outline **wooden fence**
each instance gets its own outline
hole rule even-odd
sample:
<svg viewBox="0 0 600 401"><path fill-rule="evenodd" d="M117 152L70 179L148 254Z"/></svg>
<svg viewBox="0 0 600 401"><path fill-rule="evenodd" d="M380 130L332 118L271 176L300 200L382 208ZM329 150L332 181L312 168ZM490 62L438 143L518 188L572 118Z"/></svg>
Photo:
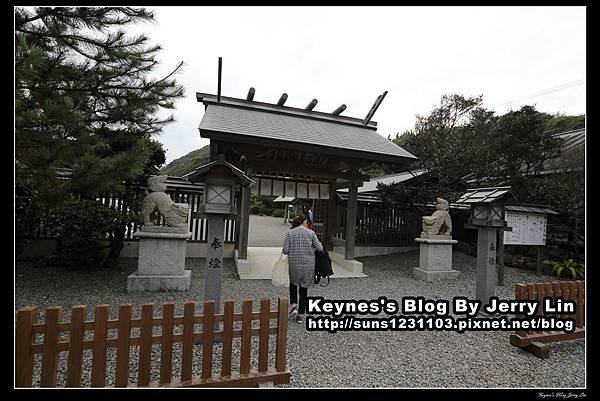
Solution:
<svg viewBox="0 0 600 401"><path fill-rule="evenodd" d="M411 247L415 246L415 238L419 237L421 230L421 217L412 211L400 208L383 207L380 205L366 205L358 204L357 209L356 234L356 245L383 246ZM336 231L336 237L345 240L346 236L346 205L338 205L337 216L338 219Z"/></svg>
<svg viewBox="0 0 600 401"><path fill-rule="evenodd" d="M543 316L543 301L545 297L556 298L562 297L565 300L575 301L576 305L576 310L574 314L567 314L551 315L563 319L575 319L576 323L576 327L574 331L569 333L562 331L544 331L540 330L536 331L518 331L510 335L510 343L515 346L521 347L531 352L535 355L541 358L549 358L549 353L548 346L544 344L580 338L585 338L585 281L582 280L578 281L561 281L530 284L515 284L515 300L539 300L536 316ZM516 318L523 318L523 315L517 315Z"/></svg>
<svg viewBox="0 0 600 401"><path fill-rule="evenodd" d="M154 304L144 304L141 308L141 318L132 319L132 304L120 305L118 319L109 321L109 305L96 305L93 321L86 321L86 305L72 306L71 322L62 322L62 307L51 307L46 309L44 323L36 323L37 307L25 307L17 312L16 339L16 387L31 387L38 382L34 380L34 362L36 354L42 354L39 381L40 387L56 387L59 353L67 352L65 387L78 387L82 386L82 370L85 350L92 350L91 387L107 387L107 349L116 348L116 364L113 387L233 387L241 386L246 387L269 382L276 384L289 383L290 375L286 360L288 317L288 298L279 298L277 310L270 311L271 299L263 298L260 302L260 312L252 312L252 300L244 300L241 313L234 313L234 300L225 301L223 314L214 314L214 301L205 301L202 315L195 315L195 302L185 302L183 316L175 316L175 304L171 302L162 304L162 316L154 317ZM160 345L160 380L151 382L153 347L156 343ZM181 376L175 380L172 376L174 344L181 344ZM201 374L193 377L194 344L201 343ZM240 338L239 371L232 371L233 338ZM222 343L220 367L219 373L213 373L213 343ZM252 337L258 338L258 367L251 369ZM269 367L269 336L275 336L274 367ZM137 383L130 383L130 366L137 367ZM131 347L137 348L138 361L131 361ZM139 336L132 336L132 328L139 328ZM155 326L160 328L160 336L153 333ZM198 324L202 325L202 331L198 332L194 329ZM258 320L258 327L253 327L253 320ZM241 329L236 329L236 322L241 322ZM117 330L117 336L108 335ZM67 332L69 339L63 340ZM40 343L37 337L44 337ZM271 320L277 323L272 327Z"/></svg>
<svg viewBox="0 0 600 401"><path fill-rule="evenodd" d="M171 190L166 190L175 203L187 203L190 205L189 228L192 236L189 242L206 242L208 233L208 220L203 218L195 217L203 193L199 191ZM129 202L117 195L107 194L95 199L99 202L110 208L123 212L133 213L139 215L141 212L141 202L144 196L144 188L140 188ZM37 238L53 238L57 236L52 216L53 212L48 209L40 222L37 232ZM235 243L237 228L237 223L235 219L225 219L224 243ZM139 225L136 221L123 227L125 234L124 238L127 240L135 240L133 234L139 229ZM159 215L158 224L164 224L164 221ZM99 234L97 238L105 238L108 234Z"/></svg>

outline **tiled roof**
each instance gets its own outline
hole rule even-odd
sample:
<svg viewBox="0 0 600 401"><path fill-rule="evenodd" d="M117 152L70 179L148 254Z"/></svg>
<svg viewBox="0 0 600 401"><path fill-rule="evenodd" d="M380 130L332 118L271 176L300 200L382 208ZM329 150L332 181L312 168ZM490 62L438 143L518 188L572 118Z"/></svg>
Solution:
<svg viewBox="0 0 600 401"><path fill-rule="evenodd" d="M585 150L585 128L574 130L555 135L561 140L560 156L556 158L546 160L543 164L542 171L537 174L544 174L557 173L563 171L563 162L569 159L571 155L576 154ZM573 166L569 167L573 169Z"/></svg>
<svg viewBox="0 0 600 401"><path fill-rule="evenodd" d="M291 196L287 197L279 196L272 201L274 202L291 202L296 198Z"/></svg>
<svg viewBox="0 0 600 401"><path fill-rule="evenodd" d="M362 186L358 188L358 193L362 193L377 192L377 184L380 183L388 185L391 184L403 182L411 179L427 172L424 168L419 170L411 171L406 171L399 173L391 174L371 179L371 181L365 182ZM338 192L348 192L348 188L338 189Z"/></svg>
<svg viewBox="0 0 600 401"><path fill-rule="evenodd" d="M313 145L335 149L351 150L361 152L363 158L377 160L377 156L382 156L398 158L400 162L417 158L377 133L373 128L348 123L331 121L286 113L279 113L256 109L237 107L225 104L208 103L206 107L205 113L200 124L200 132L203 137L211 136L211 132L225 133L248 137L267 139L275 141Z"/></svg>
<svg viewBox="0 0 600 401"><path fill-rule="evenodd" d="M560 214L551 209L546 207L534 206L509 205L505 206L505 210L510 211L530 213L548 214L552 214L556 215Z"/></svg>
<svg viewBox="0 0 600 401"><path fill-rule="evenodd" d="M585 128L581 129L575 130L556 135L562 140L561 153L567 152L578 149L582 149L585 145Z"/></svg>
<svg viewBox="0 0 600 401"><path fill-rule="evenodd" d="M363 202L382 203L381 199L378 195L374 194L357 194L357 201L359 202ZM336 194L338 198L344 201L348 200L348 193L341 192L336 190Z"/></svg>
<svg viewBox="0 0 600 401"><path fill-rule="evenodd" d="M471 204L490 203L499 199L506 195L510 194L510 187L492 187L490 188L480 188L470 189L455 202L458 204Z"/></svg>

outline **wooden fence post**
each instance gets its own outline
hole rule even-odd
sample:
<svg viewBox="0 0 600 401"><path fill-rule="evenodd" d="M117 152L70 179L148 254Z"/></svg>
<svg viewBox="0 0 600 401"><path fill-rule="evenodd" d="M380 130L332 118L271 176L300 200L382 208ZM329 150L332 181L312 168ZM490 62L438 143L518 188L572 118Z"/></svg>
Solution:
<svg viewBox="0 0 600 401"><path fill-rule="evenodd" d="M231 376L231 368L232 346L233 317L234 311L234 300L226 300L224 303L224 309L223 316L224 320L223 329L223 338L222 342L223 346L222 355L222 363L221 376L227 377Z"/></svg>
<svg viewBox="0 0 600 401"><path fill-rule="evenodd" d="M95 309L94 318L93 358L92 361L92 376L91 383L92 387L104 387L106 382L106 349L107 327L108 314L109 306L105 304L101 305L96 305Z"/></svg>
<svg viewBox="0 0 600 401"><path fill-rule="evenodd" d="M31 351L31 345L33 337L33 328L37 315L37 307L33 306L29 306L21 309L17 312L16 331L15 335L16 337L15 351L16 355L15 365L15 387L31 387L32 383L33 365L34 355Z"/></svg>
<svg viewBox="0 0 600 401"><path fill-rule="evenodd" d="M282 372L285 370L287 361L286 360L287 339L288 325L288 299L284 297L278 299L278 330L276 344L276 358L275 363L277 372Z"/></svg>
<svg viewBox="0 0 600 401"><path fill-rule="evenodd" d="M194 344L194 324L195 302L189 301L184 304L183 336L182 353L181 383L192 379L193 348Z"/></svg>
<svg viewBox="0 0 600 401"><path fill-rule="evenodd" d="M240 374L245 374L249 373L250 367L251 336L252 316L252 300L244 300L242 310L242 327L241 340L240 363Z"/></svg>
<svg viewBox="0 0 600 401"><path fill-rule="evenodd" d="M141 323L138 364L138 387L148 386L150 382L151 361L152 353L153 318L153 303L142 305L142 310Z"/></svg>
<svg viewBox="0 0 600 401"><path fill-rule="evenodd" d="M266 298L262 298L260 305L260 321L259 344L258 372L265 372L268 368L268 354L269 332L269 325L270 303L270 299Z"/></svg>
<svg viewBox="0 0 600 401"><path fill-rule="evenodd" d="M132 305L130 304L120 305L119 312L118 331L115 382L115 387L127 387L129 380L129 366L130 344L131 327Z"/></svg>
<svg viewBox="0 0 600 401"><path fill-rule="evenodd" d="M44 337L42 361L41 376L41 387L56 387L57 371L57 363L58 357L57 346L59 338L59 330L58 326L62 317L62 307L58 306L59 307L51 307L46 309L44 325Z"/></svg>
<svg viewBox="0 0 600 401"><path fill-rule="evenodd" d="M161 335L162 336L161 343L161 356L160 379L161 384L171 383L172 375L172 351L173 339L174 317L175 304L173 302L163 303L163 311Z"/></svg>
<svg viewBox="0 0 600 401"><path fill-rule="evenodd" d="M81 375L83 351L83 344L85 331L86 305L77 305L72 307L69 340L68 362L67 379L66 383L68 387L79 387L81 384Z"/></svg>
<svg viewBox="0 0 600 401"><path fill-rule="evenodd" d="M202 378L208 379L212 377L213 346L214 333L215 327L214 321L215 300L204 301L203 314L203 323L202 327L203 333L203 344L202 367Z"/></svg>

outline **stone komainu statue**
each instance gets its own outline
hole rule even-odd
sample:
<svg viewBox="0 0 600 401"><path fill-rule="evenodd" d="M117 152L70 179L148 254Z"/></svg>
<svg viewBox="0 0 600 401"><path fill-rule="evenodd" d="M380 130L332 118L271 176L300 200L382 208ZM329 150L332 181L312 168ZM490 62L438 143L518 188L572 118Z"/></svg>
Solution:
<svg viewBox="0 0 600 401"><path fill-rule="evenodd" d="M449 207L448 201L441 198L437 198L436 203L436 211L430 216L423 216L422 221L422 226L423 234L430 235L446 235L450 236L452 231L452 222L448 211Z"/></svg>
<svg viewBox="0 0 600 401"><path fill-rule="evenodd" d="M175 203L168 194L165 193L167 188L166 183L167 176L162 175L160 176L151 176L148 180L148 187L146 190L146 195L142 202L142 213L144 226L152 226L156 225L150 219L151 214L157 209L164 218L166 226L182 228L187 227L187 219L189 207L188 203Z"/></svg>

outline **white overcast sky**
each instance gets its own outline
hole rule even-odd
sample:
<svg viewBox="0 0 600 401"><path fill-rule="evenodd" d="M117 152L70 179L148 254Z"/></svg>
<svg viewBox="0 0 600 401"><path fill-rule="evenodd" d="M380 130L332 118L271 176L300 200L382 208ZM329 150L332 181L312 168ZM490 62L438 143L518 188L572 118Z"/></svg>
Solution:
<svg viewBox="0 0 600 401"><path fill-rule="evenodd" d="M486 106L501 114L525 104L535 104L538 110L552 113L581 114L586 112L585 92L586 62L586 7L155 7L156 23L134 27L165 48L160 54L161 73L173 67L180 59L186 63L185 69L176 77L186 90L186 96L178 102L174 115L177 121L167 126L159 138L167 151L167 163L209 143L200 137L197 129L205 108L195 100L195 92L217 93L217 57L223 57L222 95L244 98L250 86L256 89L255 100L274 103L284 91L288 94L287 106L305 107L313 97L320 101L314 110L330 112L343 103L348 106L343 115L364 118L377 96L387 89L388 94L373 118L378 124L378 132L385 137L413 128L416 114L427 115L444 94L482 95Z"/></svg>

